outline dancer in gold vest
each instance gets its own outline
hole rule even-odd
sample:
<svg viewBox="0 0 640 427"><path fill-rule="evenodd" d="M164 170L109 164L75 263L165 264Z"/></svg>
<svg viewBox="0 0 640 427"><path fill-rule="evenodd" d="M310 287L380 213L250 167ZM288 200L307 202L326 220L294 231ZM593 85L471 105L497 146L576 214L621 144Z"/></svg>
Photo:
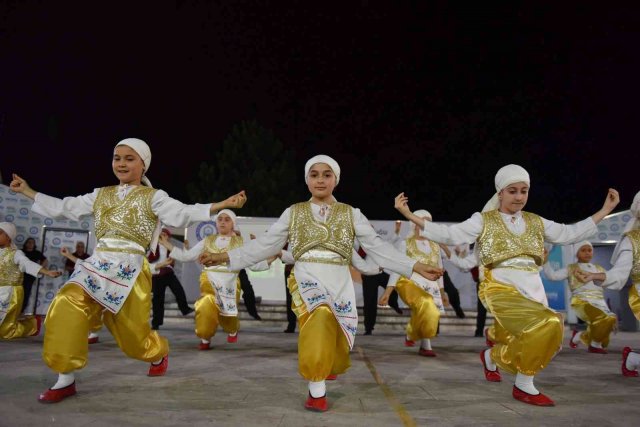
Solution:
<svg viewBox="0 0 640 427"><path fill-rule="evenodd" d="M21 250L17 249L14 243L17 233L15 225L8 222L0 222L0 339L11 339L39 335L41 318L37 316L30 316L23 319L19 319L22 309L24 295L23 282L23 273L36 277L39 273L52 277L59 277L63 272L49 270L34 262L29 260Z"/></svg>
<svg viewBox="0 0 640 427"><path fill-rule="evenodd" d="M561 348L563 337L563 320L561 315L548 307L547 299L540 276L539 269L543 263L545 241L558 244L567 244L586 239L597 232L596 224L612 211L619 201L617 190L609 189L603 207L591 217L572 225L566 225L553 222L531 213L522 211L528 199L530 183L529 175L525 169L517 165L507 165L498 171L495 178L496 192L481 213L476 213L469 219L459 224L448 226L426 221L412 214L408 206L408 198L402 193L396 197L395 206L405 217L418 225L424 236L436 242L451 245L476 242L476 251L480 266L485 270L479 293L481 301L494 316L495 322L489 331L489 337L495 344L493 348L482 351L480 355L487 381L501 381L497 367L516 375L513 397L526 403L542 406L553 406L554 402L536 389L533 383L534 376L546 366Z"/></svg>
<svg viewBox="0 0 640 427"><path fill-rule="evenodd" d="M587 345L589 353L607 354L606 349L609 343L610 335L617 323L617 318L610 310L604 298L602 287L598 286L592 281L583 283L576 277L575 272L579 270L590 272L605 272L604 268L590 262L593 256L593 248L590 242L584 241L575 245L577 262L556 271L552 269L548 262L544 264L543 269L545 276L551 280L567 280L572 293L571 306L576 312L577 316L587 324L587 330L583 332L573 331L569 344L571 348L576 348L580 341Z"/></svg>
<svg viewBox="0 0 640 427"><path fill-rule="evenodd" d="M239 321L237 308L240 297L240 282L238 277L239 271L231 271L227 264L205 267L200 275L200 290L201 296L195 304L195 333L201 339L199 350L209 350L211 341L219 325L228 334L227 343L236 343L238 339ZM243 238L234 233L237 220L235 213L225 208L218 213L215 220L218 233L210 235L188 250L175 247L166 239L161 239L160 243L171 252L171 257L177 261L186 262L197 260L202 252L217 253L225 252L243 246ZM268 270L270 265L268 261L262 261L249 268L254 271ZM276 260L275 255L269 261Z"/></svg>
<svg viewBox="0 0 640 427"><path fill-rule="evenodd" d="M622 289L626 284L628 279L631 279L632 284L630 288L628 297L629 305L636 318L640 321L640 191L634 197L630 210L633 217L628 223L624 231L624 236L617 244L611 259L612 268L608 271L595 273L582 270L575 271L576 278L585 283L593 281L606 288L616 290ZM622 361L621 370L624 377L639 377L640 353L628 347L624 347L622 355Z"/></svg>
<svg viewBox="0 0 640 427"><path fill-rule="evenodd" d="M419 355L427 357L437 357L431 346L431 338L436 336L440 317L444 310L444 305L448 303L447 295L444 291L444 285L441 277L436 281L431 281L414 272L410 278L394 274L390 275L387 287L379 302L380 305L387 305L390 296L394 289L398 292L399 296L411 308L411 317L406 329L405 346L413 347L416 341L420 341ZM416 226L412 224L412 230L406 240L398 243L397 248L412 259L439 269L443 269L441 249L438 244L429 240L422 236L415 230ZM418 210L413 213L427 221L433 220L431 214L425 210Z"/></svg>
<svg viewBox="0 0 640 427"><path fill-rule="evenodd" d="M39 396L39 401L45 403L57 402L76 393L74 371L83 368L87 361L88 346L87 339L90 329L103 309L104 322L123 352L130 357L151 363L148 376L163 376L167 369L169 348L167 340L150 329L149 320L151 305L151 274L145 254L149 247L155 248L160 229L160 221L173 227L183 227L195 222L208 220L211 214L226 207L240 207L247 201L243 191L220 203L187 205L169 197L165 191L153 189L145 174L151 165L151 153L147 144L140 139L129 138L119 142L114 149L112 169L120 185L99 188L82 196L59 199L39 193L30 188L25 180L14 174L11 189L35 200L33 211L47 217L64 217L75 220L85 215L94 215L97 244L92 257L77 262L73 273L50 305L45 321L46 331L44 339L43 359L50 368L59 373L57 383Z"/></svg>
<svg viewBox="0 0 640 427"><path fill-rule="evenodd" d="M393 246L381 239L363 214L357 209L345 204L337 202L332 193L340 178L340 167L330 156L320 155L312 158L305 164L305 181L312 196L311 200L293 205L285 211L267 233L239 248L221 254L203 253L200 259L203 264L212 266L228 261L230 270L238 270L278 254L287 242L295 260L295 267L288 280L288 286L293 300L292 307L298 318L300 329L298 344L299 372L309 383L309 392L305 405L307 409L315 411L327 411L325 380L328 376L344 373L350 365L349 352L353 345L357 328L357 314L355 294L349 269L355 238L377 265L408 277L415 271L432 280L441 276L442 270L419 263L396 250Z"/></svg>

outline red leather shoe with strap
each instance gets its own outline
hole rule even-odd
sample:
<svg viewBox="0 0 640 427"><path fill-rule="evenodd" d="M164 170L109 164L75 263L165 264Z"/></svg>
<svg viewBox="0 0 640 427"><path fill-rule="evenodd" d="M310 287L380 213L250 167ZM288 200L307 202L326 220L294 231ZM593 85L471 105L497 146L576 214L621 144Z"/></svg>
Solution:
<svg viewBox="0 0 640 427"><path fill-rule="evenodd" d="M49 389L43 393L38 396L38 401L42 403L56 403L66 398L76 394L75 380L72 384L63 388L57 389Z"/></svg>
<svg viewBox="0 0 640 427"><path fill-rule="evenodd" d="M328 410L328 404L327 400L325 396L318 398L313 397L309 394L306 401L304 406L308 410L318 412L324 412Z"/></svg>
<svg viewBox="0 0 640 427"><path fill-rule="evenodd" d="M491 348L492 347L496 344L490 339L488 335L488 330L489 330L488 328L484 330L485 341L487 346Z"/></svg>
<svg viewBox="0 0 640 427"><path fill-rule="evenodd" d="M35 315L36 323L36 331L30 335L28 336L38 336L41 330L41 329L44 319L45 316L41 315Z"/></svg>
<svg viewBox="0 0 640 427"><path fill-rule="evenodd" d="M541 393L534 395L529 394L521 390L514 385L512 394L515 399L525 403L537 406L555 406L555 402L545 395Z"/></svg>
<svg viewBox="0 0 640 427"><path fill-rule="evenodd" d="M337 380L338 375L336 374L331 374L325 378L327 379L325 380Z"/></svg>
<svg viewBox="0 0 640 427"><path fill-rule="evenodd" d="M501 382L501 375L498 369L494 371L488 369L486 365L486 360L485 362L484 354L485 350L484 350L480 352L480 357L484 370L484 374L487 381L494 382Z"/></svg>
<svg viewBox="0 0 640 427"><path fill-rule="evenodd" d="M236 335L228 335L227 338L227 342L230 343L237 343L238 339L238 333L234 334Z"/></svg>
<svg viewBox="0 0 640 427"><path fill-rule="evenodd" d="M206 350L210 350L211 348L210 343L206 343L200 342L198 348L198 349L202 351Z"/></svg>
<svg viewBox="0 0 640 427"><path fill-rule="evenodd" d="M570 348L574 349L578 347L578 344L574 343L574 338L578 332L577 330L573 330L572 333L572 335L570 339L569 344Z"/></svg>
<svg viewBox="0 0 640 427"><path fill-rule="evenodd" d="M594 347L590 345L588 348L588 352L590 353L603 354L608 354L608 351L606 350L607 349Z"/></svg>
<svg viewBox="0 0 640 427"><path fill-rule="evenodd" d="M405 337L404 345L407 347L414 347L415 345L415 341L409 339Z"/></svg>
<svg viewBox="0 0 640 427"><path fill-rule="evenodd" d="M638 370L631 370L626 367L626 365L627 359L629 355L633 350L629 347L624 347L622 354L622 365L621 367L622 375L626 377L636 377L640 376Z"/></svg>
<svg viewBox="0 0 640 427"><path fill-rule="evenodd" d="M88 344L95 344L99 342L99 337L90 337L92 338L88 338Z"/></svg>
<svg viewBox="0 0 640 427"><path fill-rule="evenodd" d="M436 353L432 350L424 349L425 348L420 348L419 351L419 355L426 357L436 357Z"/></svg>
<svg viewBox="0 0 640 427"><path fill-rule="evenodd" d="M164 376L167 370L168 366L168 355L167 355L165 356L164 356L160 364L157 365L151 364L148 372L148 376Z"/></svg>

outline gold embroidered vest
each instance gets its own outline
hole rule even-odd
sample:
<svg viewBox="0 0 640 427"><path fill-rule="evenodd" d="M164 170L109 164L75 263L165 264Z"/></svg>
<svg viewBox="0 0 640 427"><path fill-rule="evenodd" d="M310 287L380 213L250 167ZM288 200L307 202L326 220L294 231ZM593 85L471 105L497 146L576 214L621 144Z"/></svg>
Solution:
<svg viewBox="0 0 640 427"><path fill-rule="evenodd" d="M440 249L437 243L427 240L432 251L428 254L419 249L417 245L417 240L415 237L411 237L406 240L406 255L415 260L433 267L439 268Z"/></svg>
<svg viewBox="0 0 640 427"><path fill-rule="evenodd" d="M567 269L568 275L567 280L571 291L574 291L581 287L585 285L585 283L581 282L576 278L574 273L579 268L579 264L576 263L568 265ZM595 265L598 272L605 272L605 269L599 265Z"/></svg>
<svg viewBox="0 0 640 427"><path fill-rule="evenodd" d="M118 238L134 242L147 249L151 242L158 218L152 211L151 202L156 190L145 186L137 186L121 201L117 195L117 186L101 187L94 203L95 231L98 240L104 237Z"/></svg>
<svg viewBox="0 0 640 427"><path fill-rule="evenodd" d="M241 247L243 245L243 241L242 237L234 235L232 236L228 246L224 248L221 248L216 245L216 241L219 236L218 234L213 234L206 237L204 243L204 247L203 251L216 254L220 253L224 253L237 248ZM229 272L228 266L228 262L225 262L216 266L210 267L206 267L206 270L213 271L220 271Z"/></svg>
<svg viewBox="0 0 640 427"><path fill-rule="evenodd" d="M289 248L295 260L299 259L304 253L312 249L323 249L337 253L343 260L338 264L345 265L350 265L355 235L353 220L352 207L346 204L336 202L332 205L326 223L320 223L314 219L310 201L292 205L289 227ZM327 262L326 260L318 259L317 262ZM312 259L305 259L305 261L315 261Z"/></svg>
<svg viewBox="0 0 640 427"><path fill-rule="evenodd" d="M517 235L508 230L498 210L494 210L482 213L484 225L482 232L477 240L478 254L481 265L491 268L493 264L515 257L526 256L533 258L538 267L543 264L544 254L544 228L542 220L539 216L528 212L522 212L522 217L526 225L526 231L521 235Z"/></svg>
<svg viewBox="0 0 640 427"><path fill-rule="evenodd" d="M21 286L23 281L23 274L14 260L16 250L8 248L4 252L0 257L0 286Z"/></svg>
<svg viewBox="0 0 640 427"><path fill-rule="evenodd" d="M632 283L636 284L640 283L640 229L635 229L625 233L631 242L633 250L633 264L631 270L630 276Z"/></svg>

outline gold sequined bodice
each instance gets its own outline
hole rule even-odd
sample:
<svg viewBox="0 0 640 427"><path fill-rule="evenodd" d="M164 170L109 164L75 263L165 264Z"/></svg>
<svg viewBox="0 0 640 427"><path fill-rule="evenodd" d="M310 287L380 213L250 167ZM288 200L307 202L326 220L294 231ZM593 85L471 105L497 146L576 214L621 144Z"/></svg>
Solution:
<svg viewBox="0 0 640 427"><path fill-rule="evenodd" d="M345 265L350 264L355 236L355 231L353 221L352 207L346 204L336 202L332 205L326 223L320 223L314 219L310 202L303 202L292 205L289 227L289 248L295 260L299 259L304 253L312 249L323 249L337 253L342 257Z"/></svg>
<svg viewBox="0 0 640 427"><path fill-rule="evenodd" d="M406 254L411 258L417 261L428 265L434 267L439 268L439 264L440 250L438 244L432 241L427 240L431 250L432 251L428 254L419 249L417 245L417 240L415 237L411 237L406 240Z"/></svg>
<svg viewBox="0 0 640 427"><path fill-rule="evenodd" d="M14 260L16 249L6 249L0 256L0 286L18 286L22 285L23 279L23 274Z"/></svg>
<svg viewBox="0 0 640 427"><path fill-rule="evenodd" d="M132 190L121 201L117 194L118 186L101 187L94 203L95 228L96 236L98 240L104 237L118 238L135 242L144 248L148 248L151 242L158 218L152 211L151 202L156 190L145 186L138 186Z"/></svg>
<svg viewBox="0 0 640 427"><path fill-rule="evenodd" d="M498 210L493 210L482 213L484 223L482 232L477 240L479 258L481 265L491 268L493 264L515 257L531 257L537 265L542 266L544 257L544 228L542 220L539 216L528 212L521 212L527 228L523 234L517 235L508 230Z"/></svg>
<svg viewBox="0 0 640 427"><path fill-rule="evenodd" d="M625 233L631 242L633 251L633 264L631 270L630 277L633 283L636 284L640 283L640 229L635 229Z"/></svg>

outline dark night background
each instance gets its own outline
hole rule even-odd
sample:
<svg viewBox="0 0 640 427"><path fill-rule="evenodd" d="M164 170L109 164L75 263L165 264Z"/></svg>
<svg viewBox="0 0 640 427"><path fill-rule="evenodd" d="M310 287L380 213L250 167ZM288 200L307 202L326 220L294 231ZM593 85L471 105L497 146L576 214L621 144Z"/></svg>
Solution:
<svg viewBox="0 0 640 427"><path fill-rule="evenodd" d="M296 175L300 197L307 197L303 177L304 162L313 154L324 153L333 156L344 169L335 197L360 208L371 219L399 219L391 204L400 190L409 193L412 208L430 209L436 221L461 221L480 209L492 194L495 171L506 163L518 163L529 170L533 186L527 209L559 222L575 222L600 209L608 187L618 188L622 200L616 211L627 209L640 186L637 181L639 161L637 141L640 7L613 3L517 2L379 2L365 1L313 2L300 1L156 2L144 4L37 2L1 2L0 11L0 169L5 185L13 172L21 174L34 189L60 197L85 193L98 186L116 184L109 165L113 146L122 138L136 136L148 142L154 154L149 176L155 186L184 201L190 201L185 189L202 161L212 161L235 124L252 119L275 135L295 159L291 173ZM278 216L287 205L273 206L270 216Z"/></svg>

